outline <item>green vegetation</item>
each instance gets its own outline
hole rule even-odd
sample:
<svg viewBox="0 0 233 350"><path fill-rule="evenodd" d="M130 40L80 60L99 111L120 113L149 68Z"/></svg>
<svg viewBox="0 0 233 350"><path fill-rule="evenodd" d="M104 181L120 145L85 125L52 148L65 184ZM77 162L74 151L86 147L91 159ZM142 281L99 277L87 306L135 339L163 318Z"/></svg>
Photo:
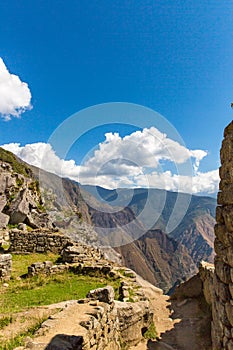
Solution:
<svg viewBox="0 0 233 350"><path fill-rule="evenodd" d="M115 290L117 299L119 292L119 279L115 279L102 276L97 276L93 277L86 275L78 275L73 272L65 272L54 275L40 275L29 278L24 278L20 279L19 277L27 273L27 266L31 265L34 262L41 262L48 260L55 262L58 258L58 255L50 254L30 254L28 255L13 255L12 277L7 288L0 287L1 300L0 301L0 313L6 315L32 307L56 303L67 300L84 298L89 290L105 286L107 284L112 285Z"/></svg>
<svg viewBox="0 0 233 350"><path fill-rule="evenodd" d="M11 314L10 316L5 316L0 318L0 329L2 329L11 323L12 323L13 318L12 318Z"/></svg>
<svg viewBox="0 0 233 350"><path fill-rule="evenodd" d="M23 177L21 180L21 178L17 178L16 181L16 183L17 187L21 187L23 185L24 181Z"/></svg>
<svg viewBox="0 0 233 350"><path fill-rule="evenodd" d="M80 276L70 272L66 272L59 274L46 276L42 275L36 276L18 281L10 282L6 291L2 290L1 293L2 294L0 304L0 313L9 313L21 311L27 308L56 303L67 300L84 298L89 290L102 287L113 282L109 280L98 278L100 277Z"/></svg>
<svg viewBox="0 0 233 350"><path fill-rule="evenodd" d="M29 253L31 254L12 254L12 276L13 280L14 280L18 277L27 273L27 267L31 265L33 263L38 262L51 261L54 263L58 260L59 256L58 254L49 253L45 254L33 253Z"/></svg>
<svg viewBox="0 0 233 350"><path fill-rule="evenodd" d="M0 147L0 160L1 160L10 164L11 165L14 172L19 173L27 177L29 176L31 172L29 167L24 164L23 162L19 161L15 155L8 151L7 151Z"/></svg>
<svg viewBox="0 0 233 350"><path fill-rule="evenodd" d="M0 350L12 350L16 348L25 344L25 339L28 335L28 337L32 337L35 333L41 326L41 324L47 319L45 318L41 318L43 319L38 319L33 326L29 327L27 331L22 332L14 337L11 338L11 339L1 342L0 346Z"/></svg>
<svg viewBox="0 0 233 350"><path fill-rule="evenodd" d="M10 247L10 243L9 242L5 242L5 243L0 244L0 247L6 252Z"/></svg>
<svg viewBox="0 0 233 350"><path fill-rule="evenodd" d="M147 330L143 335L144 338L147 339L156 339L158 335L154 324L153 321Z"/></svg>
<svg viewBox="0 0 233 350"><path fill-rule="evenodd" d="M44 206L44 205L39 202L37 202L36 205L37 205L37 209L42 212L46 212L46 210Z"/></svg>
<svg viewBox="0 0 233 350"><path fill-rule="evenodd" d="M37 180L33 181L28 185L29 190L34 191L32 192L40 193L39 181Z"/></svg>
<svg viewBox="0 0 233 350"><path fill-rule="evenodd" d="M59 261L60 256L51 253L45 254L39 254L35 253L22 255L12 254L12 275L11 279L8 283L8 287L0 286L0 292L1 296L0 303L0 330L10 325L13 326L19 312L26 311L31 308L39 306L52 304L68 300L84 298L90 290L108 285L112 285L115 291L116 298L119 298L120 279L107 277L102 275L97 276L79 275L74 272L70 271L52 275L46 275L40 274L30 278L23 277L27 272L27 267L36 262L42 262L49 260L55 263ZM24 345L26 336L32 337L47 317L47 315L42 318L37 318L29 325L27 329L19 332L10 338L0 338L0 350L12 350L17 347Z"/></svg>

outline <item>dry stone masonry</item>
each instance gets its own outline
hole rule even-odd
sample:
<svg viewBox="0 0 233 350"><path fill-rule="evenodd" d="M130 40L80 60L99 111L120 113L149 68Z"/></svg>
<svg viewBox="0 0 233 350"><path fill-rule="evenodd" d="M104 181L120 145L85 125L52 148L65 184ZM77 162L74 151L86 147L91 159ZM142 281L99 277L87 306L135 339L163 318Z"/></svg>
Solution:
<svg viewBox="0 0 233 350"><path fill-rule="evenodd" d="M69 301L62 311L52 317L43 323L35 338L27 342L26 348L22 347L21 349L48 350L60 349L67 350L97 350L116 350L125 349L129 346L133 346L140 342L143 334L152 322L153 314L150 310L149 301L144 301L133 303L127 303L114 300L114 289L110 286L91 291L86 298L78 301ZM71 325L68 320L75 315L75 321ZM54 328L56 332L54 335Z"/></svg>
<svg viewBox="0 0 233 350"><path fill-rule="evenodd" d="M11 252L26 253L35 253L33 252L42 253L51 252L55 253L60 254L64 247L70 244L70 239L62 234L59 234L59 232L55 232L51 229L52 230L41 229L37 229L30 231L24 231L17 229L12 229L9 234L10 236L10 245L11 243L10 250Z"/></svg>
<svg viewBox="0 0 233 350"><path fill-rule="evenodd" d="M212 314L213 318L212 325L212 340L213 350L218 350L220 349L233 350L233 121L226 128L224 132L224 137L220 154L221 161L220 174L220 183L218 197L218 206L216 212L216 220L215 233L216 237L215 242L215 250L216 254L215 263L214 288L214 296L212 308Z"/></svg>
<svg viewBox="0 0 233 350"><path fill-rule="evenodd" d="M12 258L11 254L0 254L0 281L2 281L9 280L11 275L12 262Z"/></svg>

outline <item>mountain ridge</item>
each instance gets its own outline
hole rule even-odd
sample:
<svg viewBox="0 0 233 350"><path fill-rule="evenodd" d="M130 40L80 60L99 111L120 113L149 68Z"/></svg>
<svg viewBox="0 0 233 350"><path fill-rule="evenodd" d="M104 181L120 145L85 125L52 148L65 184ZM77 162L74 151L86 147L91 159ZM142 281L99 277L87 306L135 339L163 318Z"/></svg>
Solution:
<svg viewBox="0 0 233 350"><path fill-rule="evenodd" d="M62 178L27 164L10 153L1 149L0 156L6 162L10 156L10 162L22 164L27 170L26 175L39 182L40 188L40 194L43 199L41 204L46 210L50 222L56 225L58 229L77 241L94 245L104 245L119 246L115 250L121 253L123 260L128 267L140 272L144 278L146 277L156 285L160 283L167 292L176 283L175 279L182 280L196 270L199 262L203 259L213 262L213 236L214 214L216 201L212 198L191 196L186 194L181 194L181 198L190 199L190 203L183 221L177 226L176 231L167 234L165 229L178 194L161 190L152 191L154 195L149 206L149 213L141 214L148 198L148 194L145 189L136 189L133 197L129 200L127 190L122 189L118 191L122 194L123 202L119 201L118 192L101 188L97 188L105 197L110 198L111 202L98 201L95 197L79 184L72 180ZM155 225L148 229L140 219L151 220L150 216L154 209L158 217ZM128 201L127 205L120 209L120 204ZM130 254L137 258L129 258ZM15 172L15 168L8 176ZM34 210L40 210L34 206ZM5 188L3 192L9 190ZM178 209L182 208L182 204Z"/></svg>

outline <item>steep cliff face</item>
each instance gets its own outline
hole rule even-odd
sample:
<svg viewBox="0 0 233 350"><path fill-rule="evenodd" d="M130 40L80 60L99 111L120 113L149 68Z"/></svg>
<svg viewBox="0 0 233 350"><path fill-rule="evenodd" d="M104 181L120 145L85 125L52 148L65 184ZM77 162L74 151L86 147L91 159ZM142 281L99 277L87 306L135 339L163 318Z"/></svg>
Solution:
<svg viewBox="0 0 233 350"><path fill-rule="evenodd" d="M211 214L207 213L202 213L197 216L185 220L170 236L185 246L197 267L202 260L207 261L213 264L214 258L214 230L215 220Z"/></svg>
<svg viewBox="0 0 233 350"><path fill-rule="evenodd" d="M202 196L192 196L188 194L182 193L179 196L180 211L183 212L183 206L185 209L184 216L181 222L169 235L172 238L185 246L189 254L195 263L197 268L201 260L213 262L214 254L214 231L215 219L216 199ZM151 217L156 216L157 210L161 212L155 222L152 229L159 229L166 233L166 227L178 197L178 193L155 189L150 189L150 198L148 206L148 190L144 188L131 190L126 189L108 190L98 187L96 189L91 186L84 186L85 189L94 195L97 195L105 201L114 206L123 206L126 202L136 218L141 213L147 204L146 215L143 216L143 223L148 227L149 222L153 221ZM182 203L189 203L188 209L184 204Z"/></svg>
<svg viewBox="0 0 233 350"><path fill-rule="evenodd" d="M51 227L51 223L48 216L44 210L42 198L40 192L39 185L35 178L34 179L30 169L27 165L20 161L12 154L4 150L0 149L0 191L1 195L0 204L0 228L4 228L9 224L14 225L20 223L26 223L30 228Z"/></svg>
<svg viewBox="0 0 233 350"><path fill-rule="evenodd" d="M134 269L136 272L151 283L157 286L167 292L176 282L189 277L194 274L197 270L196 266L185 247L166 235L165 233L160 230L151 230L139 239L127 245L115 248L123 257L123 264L130 268Z"/></svg>
<svg viewBox="0 0 233 350"><path fill-rule="evenodd" d="M0 149L1 168L0 166L1 186L0 215L1 227L22 222L33 228L42 227L50 227L53 223L61 231L75 240L88 244L118 246L126 265L135 270L145 278L167 291L173 284L194 272L199 262L203 259L211 262L213 258L213 229L214 223L213 214L215 206L214 199L203 197L193 197L189 208L181 224L169 236L164 233L164 229L177 196L175 193L167 193L167 199L163 210L154 230L147 232L142 223L137 217L143 207L147 198L144 189L135 190L135 194L129 205L120 209L115 206L115 211L106 203L99 201L91 194L80 188L79 184L68 179L63 179L57 176L28 165L21 161L11 153ZM164 196L166 191L154 190L154 196L151 205L159 202L159 198ZM109 200L117 199L117 192L100 189ZM125 201L128 195L128 190L122 190L121 197ZM115 256L112 249L110 254Z"/></svg>

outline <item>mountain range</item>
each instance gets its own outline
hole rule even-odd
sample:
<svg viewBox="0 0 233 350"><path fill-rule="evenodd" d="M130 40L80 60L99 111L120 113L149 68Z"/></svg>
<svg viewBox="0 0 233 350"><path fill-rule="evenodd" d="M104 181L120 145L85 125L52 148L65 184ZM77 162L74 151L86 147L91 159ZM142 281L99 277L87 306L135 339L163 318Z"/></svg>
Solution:
<svg viewBox="0 0 233 350"><path fill-rule="evenodd" d="M100 246L110 246L114 248L116 259L121 255L123 264L134 270L150 282L168 292L178 282L194 274L201 260L213 262L214 254L213 248L216 200L210 197L198 196L192 196L188 194L171 192L157 189L122 189L110 190L93 186L82 186L73 180L61 178L25 163L9 152L0 148L0 161L10 164L11 168L8 173L0 169L1 182L6 184L5 177L20 173L20 181L15 181L15 189L10 191L15 195L10 197L8 189L2 186L2 195L8 198L7 204L1 206L1 216L12 215L13 210L19 203L26 185L30 187L32 183L38 183L42 202L38 208L34 205L32 212L35 218L35 210L40 211L42 206L47 212L50 222L60 230L78 241ZM30 226L30 217L23 220ZM38 203L38 194L33 203ZM23 181L21 176L31 179ZM39 213L40 218L45 214ZM30 191L30 197L34 196ZM113 248L110 255L113 256Z"/></svg>

